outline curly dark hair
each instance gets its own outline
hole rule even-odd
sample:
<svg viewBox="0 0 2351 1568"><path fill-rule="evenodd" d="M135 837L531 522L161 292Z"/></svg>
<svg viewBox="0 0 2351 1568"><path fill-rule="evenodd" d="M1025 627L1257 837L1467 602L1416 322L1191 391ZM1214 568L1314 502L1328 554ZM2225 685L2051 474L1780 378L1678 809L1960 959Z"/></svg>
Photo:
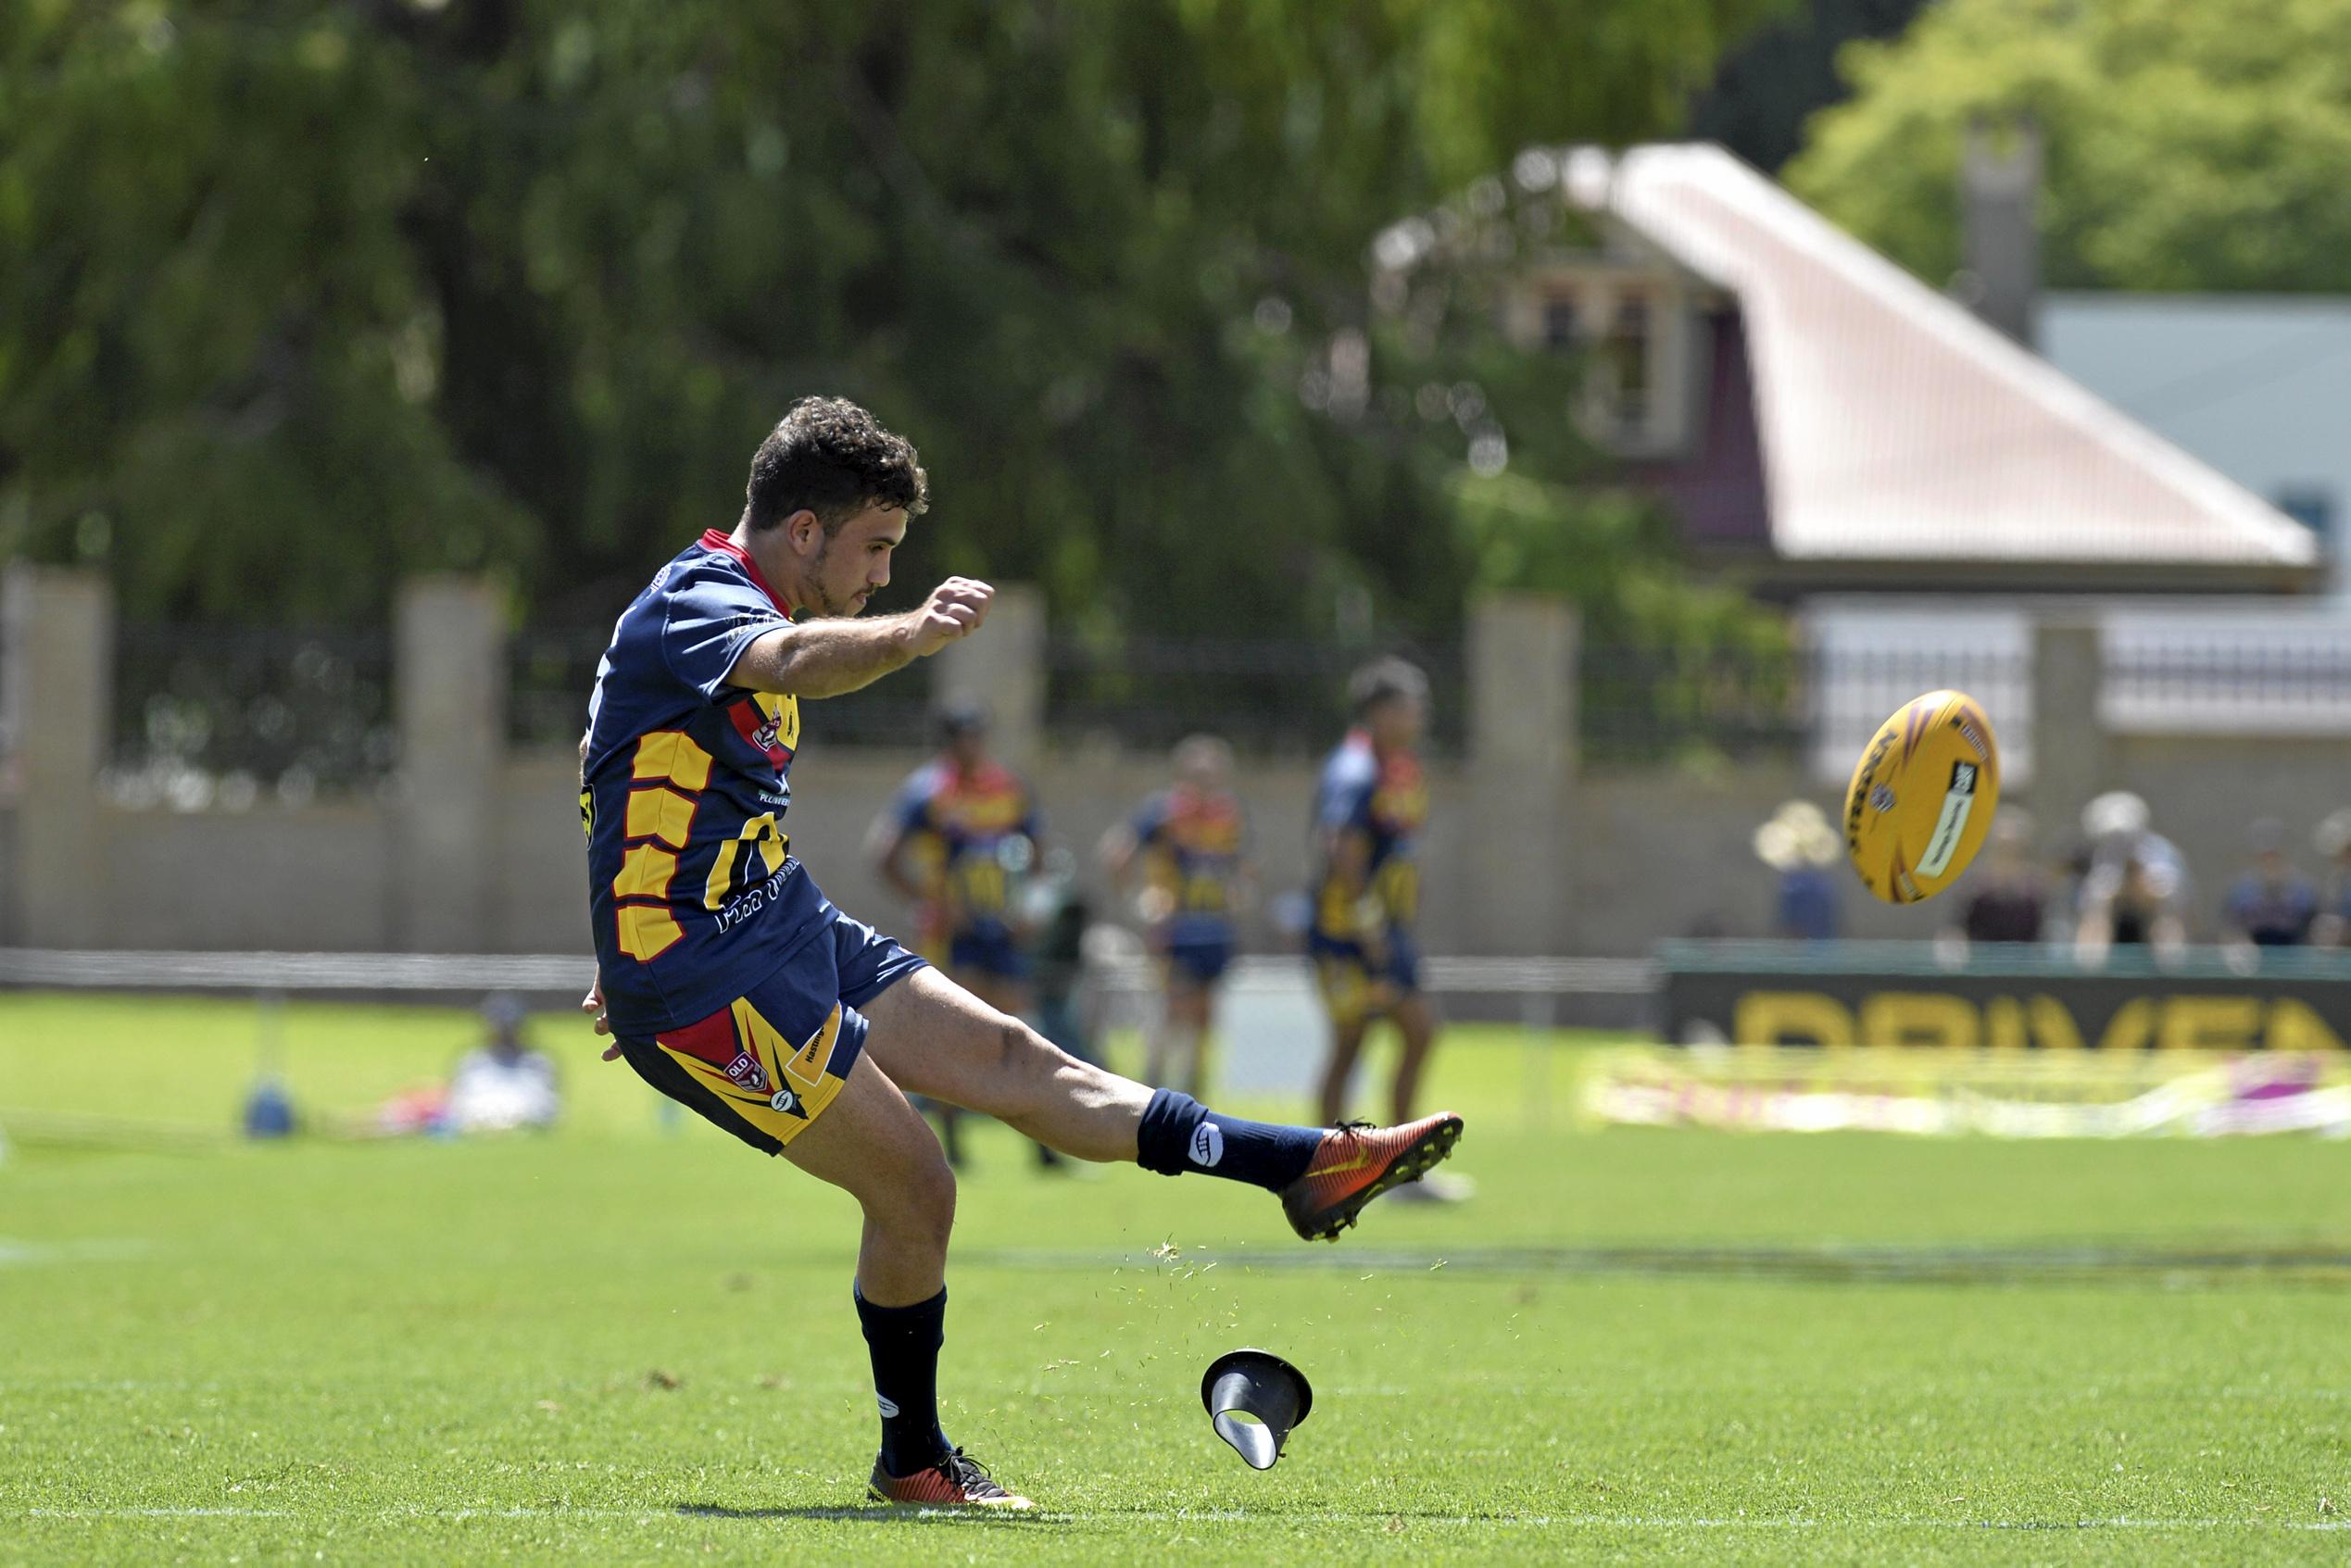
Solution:
<svg viewBox="0 0 2351 1568"><path fill-rule="evenodd" d="M1375 660L1355 670L1348 684L1348 705L1356 721L1361 721L1385 703L1402 699L1427 702L1429 689L1427 675L1416 666L1402 658L1389 657Z"/></svg>
<svg viewBox="0 0 2351 1568"><path fill-rule="evenodd" d="M748 487L745 517L755 532L771 528L802 508L813 512L828 534L837 531L849 519L872 505L919 516L927 506L927 481L911 443L886 429L869 411L843 398L810 397L796 401L754 453Z"/></svg>

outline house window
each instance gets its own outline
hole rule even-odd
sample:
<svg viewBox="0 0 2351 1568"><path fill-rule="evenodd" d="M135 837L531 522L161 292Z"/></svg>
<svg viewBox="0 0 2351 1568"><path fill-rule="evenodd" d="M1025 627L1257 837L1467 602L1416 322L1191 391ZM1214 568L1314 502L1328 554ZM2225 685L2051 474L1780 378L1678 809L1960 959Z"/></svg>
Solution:
<svg viewBox="0 0 2351 1568"><path fill-rule="evenodd" d="M1572 349L1577 345L1578 320L1575 302L1571 295L1553 294L1545 299L1542 309L1541 332L1543 345L1548 349L1564 352Z"/></svg>
<svg viewBox="0 0 2351 1568"><path fill-rule="evenodd" d="M2272 498L2278 508L2307 527L2321 542L2330 546L2333 544L2334 496L2330 489L2320 485L2298 484L2281 487Z"/></svg>
<svg viewBox="0 0 2351 1568"><path fill-rule="evenodd" d="M1626 457L1655 457L1677 451L1689 437L1682 405L1688 399L1685 308L1674 282L1641 268L1598 266L1533 279L1510 313L1515 341L1530 349L1576 357L1585 374L1575 415L1587 438Z"/></svg>
<svg viewBox="0 0 2351 1568"><path fill-rule="evenodd" d="M1638 434L1648 426L1652 403L1651 352L1652 320L1648 301L1635 295L1620 297L1595 361L1596 392L1603 408L1620 432Z"/></svg>

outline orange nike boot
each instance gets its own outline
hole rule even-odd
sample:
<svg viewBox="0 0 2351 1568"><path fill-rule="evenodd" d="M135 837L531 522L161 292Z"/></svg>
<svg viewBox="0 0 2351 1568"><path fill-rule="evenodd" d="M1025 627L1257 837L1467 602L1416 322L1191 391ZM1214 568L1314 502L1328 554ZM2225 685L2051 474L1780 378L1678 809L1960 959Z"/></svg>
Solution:
<svg viewBox="0 0 2351 1568"><path fill-rule="evenodd" d="M1464 1128L1462 1119L1451 1113L1439 1113L1402 1125L1379 1129L1362 1123L1350 1123L1326 1134L1305 1173L1279 1193L1285 1213L1301 1238L1335 1240L1342 1230L1354 1224L1361 1210L1373 1199L1401 1185L1416 1181L1451 1154Z"/></svg>

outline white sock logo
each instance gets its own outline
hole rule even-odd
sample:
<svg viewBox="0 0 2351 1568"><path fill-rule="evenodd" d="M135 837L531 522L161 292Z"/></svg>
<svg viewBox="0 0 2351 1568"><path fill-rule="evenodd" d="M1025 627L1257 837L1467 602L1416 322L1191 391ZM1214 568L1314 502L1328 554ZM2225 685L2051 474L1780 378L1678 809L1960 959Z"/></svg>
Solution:
<svg viewBox="0 0 2351 1568"><path fill-rule="evenodd" d="M1204 1120L1197 1128L1190 1142L1189 1156L1193 1163L1203 1168L1213 1168L1220 1162L1223 1151L1223 1140L1220 1127Z"/></svg>
<svg viewBox="0 0 2351 1568"><path fill-rule="evenodd" d="M899 1407L887 1397L877 1393L877 1402L880 1413L885 1419L895 1419L900 1415Z"/></svg>

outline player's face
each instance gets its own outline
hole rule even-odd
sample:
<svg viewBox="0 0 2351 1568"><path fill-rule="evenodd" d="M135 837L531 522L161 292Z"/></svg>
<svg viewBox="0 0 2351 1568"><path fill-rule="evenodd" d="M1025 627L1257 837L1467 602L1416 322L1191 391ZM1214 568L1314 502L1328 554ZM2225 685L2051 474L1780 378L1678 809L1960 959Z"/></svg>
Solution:
<svg viewBox="0 0 2351 1568"><path fill-rule="evenodd" d="M908 519L901 509L870 507L852 517L836 531L822 536L808 568L809 608L819 617L846 618L861 613L874 593L890 582L892 554L905 535Z"/></svg>
<svg viewBox="0 0 2351 1568"><path fill-rule="evenodd" d="M959 732L949 738L947 749L959 767L966 771L975 770L987 760L987 740L985 731L974 729Z"/></svg>
<svg viewBox="0 0 2351 1568"><path fill-rule="evenodd" d="M1379 705L1369 715L1370 727L1375 740L1384 751L1408 749L1417 745L1425 729L1426 705L1421 699L1412 696L1396 696Z"/></svg>
<svg viewBox="0 0 2351 1568"><path fill-rule="evenodd" d="M1204 794L1222 790L1227 781L1227 770L1222 752L1204 747L1187 752L1178 763L1178 778L1183 784Z"/></svg>

